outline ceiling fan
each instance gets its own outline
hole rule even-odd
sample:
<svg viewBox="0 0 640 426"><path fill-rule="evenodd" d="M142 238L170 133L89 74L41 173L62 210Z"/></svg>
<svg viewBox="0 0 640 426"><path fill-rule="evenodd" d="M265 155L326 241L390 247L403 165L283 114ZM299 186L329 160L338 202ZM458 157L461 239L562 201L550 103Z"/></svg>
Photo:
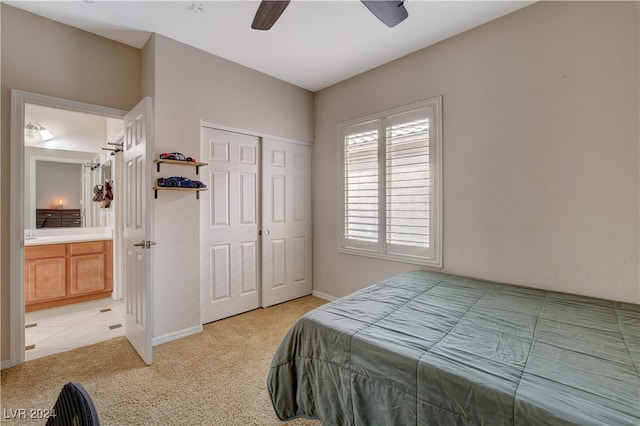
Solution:
<svg viewBox="0 0 640 426"><path fill-rule="evenodd" d="M404 0L387 1L383 0L361 0L362 3L382 22L389 27L393 27L401 22L408 17L408 13L404 5ZM262 0L254 17L251 27L257 30L269 30L280 17L290 2L290 0Z"/></svg>

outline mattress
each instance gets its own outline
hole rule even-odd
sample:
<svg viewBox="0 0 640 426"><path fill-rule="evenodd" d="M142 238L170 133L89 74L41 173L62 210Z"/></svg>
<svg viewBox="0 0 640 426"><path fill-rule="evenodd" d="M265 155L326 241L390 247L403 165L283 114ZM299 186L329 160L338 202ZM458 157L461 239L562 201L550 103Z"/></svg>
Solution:
<svg viewBox="0 0 640 426"><path fill-rule="evenodd" d="M590 425L640 425L640 306L425 271L414 271L400 275L331 302L301 317L289 331L273 357L267 384L275 412L281 420L303 417L320 419L325 425L461 425L476 424L499 425Z"/></svg>

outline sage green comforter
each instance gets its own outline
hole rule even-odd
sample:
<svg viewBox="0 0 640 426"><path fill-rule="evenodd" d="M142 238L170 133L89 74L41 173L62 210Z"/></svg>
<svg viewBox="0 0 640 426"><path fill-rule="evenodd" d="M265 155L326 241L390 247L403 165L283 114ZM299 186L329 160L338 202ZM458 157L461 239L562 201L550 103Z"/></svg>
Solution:
<svg viewBox="0 0 640 426"><path fill-rule="evenodd" d="M303 316L290 330L274 356L268 378L268 388L276 414L282 420L298 417L318 418L326 425L461 425L474 424L497 425L640 425L640 306L476 280L426 271L414 271L390 279L329 303Z"/></svg>

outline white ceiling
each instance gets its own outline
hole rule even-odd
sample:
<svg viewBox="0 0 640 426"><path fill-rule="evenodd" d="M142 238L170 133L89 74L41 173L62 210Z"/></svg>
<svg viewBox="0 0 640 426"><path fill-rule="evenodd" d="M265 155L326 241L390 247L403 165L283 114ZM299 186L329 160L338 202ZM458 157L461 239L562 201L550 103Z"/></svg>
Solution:
<svg viewBox="0 0 640 426"><path fill-rule="evenodd" d="M270 31L251 30L250 26L260 1L106 1L96 0L74 1L4 1L10 5L138 48L142 48L151 33L157 33L267 74L311 91L319 90L534 3L534 1L441 1L407 0L404 4L410 16L394 28L389 28L372 15L360 1L351 0L335 1L319 1L293 0Z"/></svg>

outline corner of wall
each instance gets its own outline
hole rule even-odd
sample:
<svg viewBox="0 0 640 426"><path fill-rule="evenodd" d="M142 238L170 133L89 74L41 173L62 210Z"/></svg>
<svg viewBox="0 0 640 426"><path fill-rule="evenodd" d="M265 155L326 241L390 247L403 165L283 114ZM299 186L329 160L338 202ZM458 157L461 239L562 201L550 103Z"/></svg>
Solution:
<svg viewBox="0 0 640 426"><path fill-rule="evenodd" d="M156 34L153 33L145 44L142 49L141 83L142 97L149 96L153 99L155 92L155 60L156 38Z"/></svg>

